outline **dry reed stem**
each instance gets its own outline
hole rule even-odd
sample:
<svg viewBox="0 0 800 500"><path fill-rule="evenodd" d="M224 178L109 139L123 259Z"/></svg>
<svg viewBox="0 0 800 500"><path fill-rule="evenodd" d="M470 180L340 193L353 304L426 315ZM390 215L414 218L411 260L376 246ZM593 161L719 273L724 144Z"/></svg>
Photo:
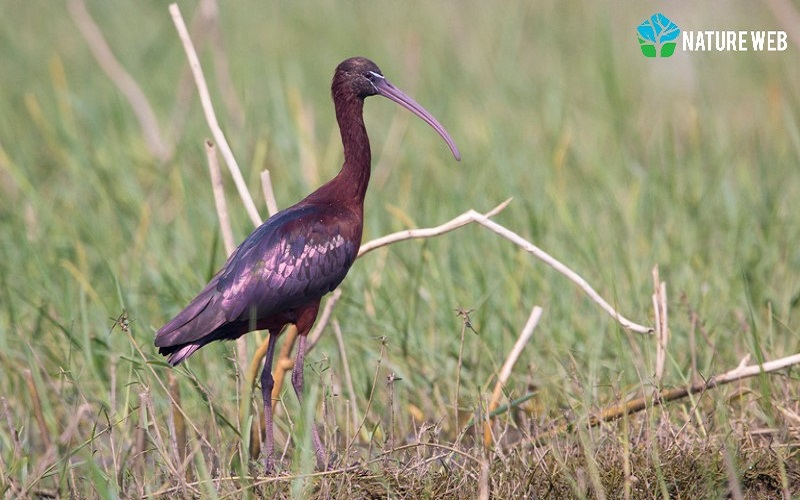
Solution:
<svg viewBox="0 0 800 500"><path fill-rule="evenodd" d="M184 125L191 106L193 94L193 90L196 86L194 83L191 69L187 64L182 68L181 73L175 88L175 103L171 112L167 128L169 137L177 137ZM189 29L191 36L198 45L204 43L205 35L210 31L209 24L211 20L206 17L207 13L201 4L196 10L190 22Z"/></svg>
<svg viewBox="0 0 800 500"><path fill-rule="evenodd" d="M147 412L145 403L146 391L141 391L138 400L139 406L138 410L139 416L139 422L135 429L134 434L132 456L132 469L137 477L144 477L145 469L145 452L147 444L146 434L147 420Z"/></svg>
<svg viewBox="0 0 800 500"><path fill-rule="evenodd" d="M207 123L226 163L248 214L255 226L259 226L262 220L256 208L231 149L217 120L213 107L208 89L198 57L177 4L173 3L169 5L169 10L182 43L193 74Z"/></svg>
<svg viewBox="0 0 800 500"><path fill-rule="evenodd" d="M178 6L172 3L169 7L172 18L182 42L196 83L206 120L224 158L242 200L254 226L258 227L263 222L250 195L234 156L218 123L199 61ZM224 198L224 192L216 156L213 152L213 143L206 141L215 198L227 254L231 254L235 247ZM236 342L237 360L240 371L246 374L242 382L249 385L251 395L257 369L253 371L253 365L258 365L264 357L269 337L266 338L253 357L248 370L246 339L241 336ZM277 367L275 381L275 387L273 391L273 404L282 387L285 372L286 358L291 362L290 354L295 334L286 336L284 343L289 349L281 348ZM268 170L260 176L270 217L277 211L277 206L272 188ZM221 46L221 34L215 25L216 44L214 53L218 63L223 65L225 71L218 72L218 77L227 75L227 60ZM215 1L204 1L201 7L207 17L216 17L218 11ZM240 109L235 99L229 100L229 108ZM268 332L268 335L277 335L281 332ZM230 80L222 78L223 83ZM260 440L256 445L260 447Z"/></svg>
<svg viewBox="0 0 800 500"><path fill-rule="evenodd" d="M481 500L489 500L490 496L490 487L489 483L490 471L490 462L488 458L484 457L481 464L479 483L479 491L478 498Z"/></svg>
<svg viewBox="0 0 800 500"><path fill-rule="evenodd" d="M99 27L94 21L83 0L69 0L67 4L68 10L93 55L102 69L127 99L138 121L146 143L152 154L160 161L165 161L171 157L173 148L165 143L155 114L147 98L132 76L128 73L114 55Z"/></svg>
<svg viewBox="0 0 800 500"><path fill-rule="evenodd" d="M697 357L697 351L696 334L699 317L697 313L693 309L690 313L690 325L688 334L690 347L691 369L690 379L693 384L698 380Z"/></svg>
<svg viewBox="0 0 800 500"><path fill-rule="evenodd" d="M371 241L361 246L359 253L359 257L377 248L393 243L410 239L428 238L446 233L473 222L482 225L490 230L514 243L544 262L576 284L588 296L623 327L629 330L639 333L652 334L653 328L637 324L626 318L619 313L594 290L585 279L565 265L530 242L503 226L489 219L502 210L512 201L508 199L487 213L482 214L472 209L445 223L431 228L406 230L391 234Z"/></svg>
<svg viewBox="0 0 800 500"><path fill-rule="evenodd" d="M205 141L207 159L215 204L226 254L228 257L232 254L236 247L225 198L223 182L218 160L215 145L209 140ZM236 353L237 365L240 373L244 373L247 366L247 339L243 336L236 339Z"/></svg>
<svg viewBox="0 0 800 500"><path fill-rule="evenodd" d="M185 52L198 90L201 103L207 123L226 163L248 214L256 228L261 224L262 220L256 208L231 149L218 122L199 60L179 8L174 2L168 7ZM244 373L247 367L247 341L243 336L236 340L236 349L237 367L240 373ZM245 379L241 378L240 390L247 383ZM233 248L226 243L229 256ZM209 158L209 167L213 168L211 158ZM208 8L210 4L206 2L203 7ZM219 176L219 183L221 186L221 176Z"/></svg>
<svg viewBox="0 0 800 500"><path fill-rule="evenodd" d="M226 255L230 256L236 247L229 216L224 191L223 182L214 144L210 140L206 140L205 143L210 176L215 205L220 225L220 229L226 253Z"/></svg>
<svg viewBox="0 0 800 500"><path fill-rule="evenodd" d="M655 317L656 354L655 381L656 390L661 387L661 384L665 370L667 349L669 338L667 307L666 283L660 281L658 266L656 264L652 271L654 286L654 293L652 297Z"/></svg>
<svg viewBox="0 0 800 500"><path fill-rule="evenodd" d="M374 239L361 245L358 255L360 257L378 248L402 241L414 239L428 238L441 235L477 221L475 215L486 218L490 218L496 215L506 208L513 199L509 198L491 210L483 214L470 210L438 226L428 228L404 230Z"/></svg>
<svg viewBox="0 0 800 500"><path fill-rule="evenodd" d="M503 389L509 379L514 366L519 358L524 348L529 341L541 317L543 310L538 306L534 306L529 317L512 349L509 353L501 369L490 400L488 405L487 416L484 428L484 445L487 449L492 443L491 420L489 416L498 406Z"/></svg>
<svg viewBox="0 0 800 500"><path fill-rule="evenodd" d="M267 168L261 172L261 178L262 188L269 216L271 216L278 212L278 208L273 189L270 172Z"/></svg>

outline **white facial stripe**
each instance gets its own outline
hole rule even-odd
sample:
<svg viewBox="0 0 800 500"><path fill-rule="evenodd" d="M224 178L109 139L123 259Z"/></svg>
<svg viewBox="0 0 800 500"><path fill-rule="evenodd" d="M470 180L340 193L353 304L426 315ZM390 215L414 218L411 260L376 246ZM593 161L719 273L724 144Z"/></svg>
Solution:
<svg viewBox="0 0 800 500"><path fill-rule="evenodd" d="M384 76L372 71L367 72L372 76L376 78L378 78L382 80L385 80ZM376 92L378 92L378 89L375 84L372 80L369 80L371 85L372 85Z"/></svg>

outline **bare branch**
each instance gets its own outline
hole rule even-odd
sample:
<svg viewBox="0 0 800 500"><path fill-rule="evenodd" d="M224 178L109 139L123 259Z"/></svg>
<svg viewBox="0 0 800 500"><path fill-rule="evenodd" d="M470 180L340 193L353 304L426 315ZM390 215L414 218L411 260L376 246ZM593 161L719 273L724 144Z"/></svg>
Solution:
<svg viewBox="0 0 800 500"><path fill-rule="evenodd" d="M226 203L222 178L214 144L210 141L206 139L206 150L213 193L225 249L228 256L230 256L236 247L233 235Z"/></svg>
<svg viewBox="0 0 800 500"><path fill-rule="evenodd" d="M273 189L271 181L270 170L264 170L261 174L262 187L268 211L270 217L278 212L278 208Z"/></svg>
<svg viewBox="0 0 800 500"><path fill-rule="evenodd" d="M786 368L800 364L800 353L766 362L762 364L748 365L749 355L744 358L737 367L719 375L710 377L707 381L702 381L683 387L659 390L654 396L644 396L625 402L612 405L591 416L585 424L586 427L595 427L605 422L610 422L631 414L637 413L649 407L657 406L689 396L707 391L722 385L752 377L762 373L766 374L776 372ZM565 432L569 428L574 427L574 422L569 421L549 430L530 437L524 440L540 443L555 435ZM513 446L518 443L508 442L506 446Z"/></svg>
<svg viewBox="0 0 800 500"><path fill-rule="evenodd" d="M493 209L485 214L479 214L472 209L455 218L445 223L435 227L430 228L406 230L390 234L370 241L361 245L358 256L360 257L367 253L380 247L401 241L412 239L428 238L444 234L476 221L475 215L486 218L490 218L506 208L511 201L511 197Z"/></svg>
<svg viewBox="0 0 800 500"><path fill-rule="evenodd" d="M652 334L652 328L634 323L620 314L597 293L581 276L553 257L512 231L492 221L487 217L471 210L469 215L473 220L518 245L575 283L596 303L622 326L632 331L640 333Z"/></svg>
<svg viewBox="0 0 800 500"><path fill-rule="evenodd" d="M640 333L652 334L653 329L633 322L620 314L607 302L578 274L550 255L512 231L489 219L504 209L512 199L508 199L487 213L483 214L470 210L443 224L432 228L405 230L376 239L362 245L359 251L359 257L382 246L409 239L428 238L446 233L473 222L480 224L521 247L565 276L576 284L596 303L622 326L632 331Z"/></svg>
<svg viewBox="0 0 800 500"><path fill-rule="evenodd" d="M525 346L529 341L541 317L543 311L541 307L535 306L532 310L530 315L518 338L501 369L491 398L488 406L487 415L491 414L498 406L502 391L510 377L513 368L520 356ZM492 437L490 422L488 416L484 430L484 445L487 447L491 445Z"/></svg>
<svg viewBox="0 0 800 500"><path fill-rule="evenodd" d="M216 153L216 149L211 141L206 140L205 144L213 193L225 249L227 257L231 255L236 247L226 203L222 178ZM245 373L248 364L247 357L247 342L246 337L242 336L236 339L236 356L239 369L241 373Z"/></svg>
<svg viewBox="0 0 800 500"><path fill-rule="evenodd" d="M166 161L172 154L172 147L164 142L157 118L145 95L134 79L124 68L114 55L99 27L94 21L83 0L68 0L67 6L71 16L85 39L92 53L102 69L127 99L138 121L146 143L152 154L160 161Z"/></svg>
<svg viewBox="0 0 800 500"><path fill-rule="evenodd" d="M655 382L657 389L661 384L665 369L666 361L667 347L669 339L669 334L667 308L666 284L660 280L657 264L652 271L654 283L654 293L652 297L655 315L656 353Z"/></svg>
<svg viewBox="0 0 800 500"><path fill-rule="evenodd" d="M184 47L198 90L202 106L206 119L215 141L229 169L249 216L256 227L260 225L262 220L256 208L231 149L217 120L213 107L208 89L199 60L178 6L173 3L169 7L172 18Z"/></svg>

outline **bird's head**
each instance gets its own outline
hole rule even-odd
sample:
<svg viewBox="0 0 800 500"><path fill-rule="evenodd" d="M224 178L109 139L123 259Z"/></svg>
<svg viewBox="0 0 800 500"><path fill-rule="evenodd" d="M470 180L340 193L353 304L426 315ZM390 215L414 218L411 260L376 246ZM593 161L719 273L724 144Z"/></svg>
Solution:
<svg viewBox="0 0 800 500"><path fill-rule="evenodd" d="M456 160L460 160L460 154L454 142L445 129L434 117L415 101L388 81L383 75L379 67L369 59L362 57L353 57L344 61L337 66L332 83L332 95L335 103L343 102L355 98L362 100L369 96L380 95L389 99L401 105L419 117L437 131L449 146Z"/></svg>
<svg viewBox="0 0 800 500"><path fill-rule="evenodd" d="M375 82L384 79L383 75L379 67L372 61L363 57L352 57L340 63L336 69L333 82L333 88L335 92L337 86L342 87L338 90L346 92L351 96L363 99L370 96L378 94Z"/></svg>

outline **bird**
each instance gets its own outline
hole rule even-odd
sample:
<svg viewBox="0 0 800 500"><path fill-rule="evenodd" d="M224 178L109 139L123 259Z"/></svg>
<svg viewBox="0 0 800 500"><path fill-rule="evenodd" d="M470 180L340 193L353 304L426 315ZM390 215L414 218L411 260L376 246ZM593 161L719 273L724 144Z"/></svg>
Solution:
<svg viewBox="0 0 800 500"><path fill-rule="evenodd" d="M276 340L285 325L295 324L298 334L297 352L291 378L293 387L301 406L303 394L303 369L307 336L317 317L321 298L338 287L356 259L362 239L364 202L371 171L371 150L363 116L364 98L376 95L383 96L406 108L427 123L444 139L456 160L460 162L460 153L446 129L424 108L388 81L375 63L365 57L351 57L337 65L331 84L331 93L344 151L344 162L338 174L298 203L274 214L253 231L231 254L224 265L196 297L171 320L157 331L154 344L172 367L180 364L202 347L214 341L235 339L253 330L269 330L269 339L260 380L264 407L265 439L264 462L267 473L273 472L274 446L271 395L274 384L272 365ZM312 439L318 465L323 470L326 466L326 454L315 425L311 425Z"/></svg>

